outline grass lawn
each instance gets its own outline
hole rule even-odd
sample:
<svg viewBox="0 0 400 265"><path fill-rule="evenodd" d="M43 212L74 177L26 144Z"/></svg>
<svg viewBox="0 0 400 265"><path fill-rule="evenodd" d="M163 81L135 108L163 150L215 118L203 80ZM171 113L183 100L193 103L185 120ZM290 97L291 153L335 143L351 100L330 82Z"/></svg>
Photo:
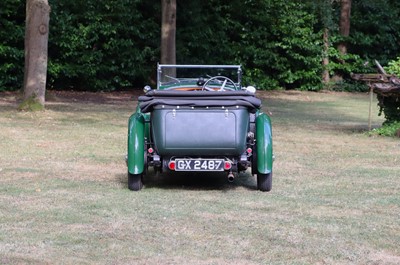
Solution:
<svg viewBox="0 0 400 265"><path fill-rule="evenodd" d="M268 193L257 191L255 179L248 173L242 174L230 184L224 175L204 174L187 174L150 176L141 192L132 192L127 189L125 157L128 118L135 108L138 93L105 93L101 94L50 92L46 111L34 113L16 112L16 95L12 93L0 93L0 264L301 264L400 264L400 140L395 138L367 136L369 95L365 94L290 92L260 92L264 110L271 113L273 125L275 155L273 189ZM374 101L373 127L378 127L382 122Z"/></svg>

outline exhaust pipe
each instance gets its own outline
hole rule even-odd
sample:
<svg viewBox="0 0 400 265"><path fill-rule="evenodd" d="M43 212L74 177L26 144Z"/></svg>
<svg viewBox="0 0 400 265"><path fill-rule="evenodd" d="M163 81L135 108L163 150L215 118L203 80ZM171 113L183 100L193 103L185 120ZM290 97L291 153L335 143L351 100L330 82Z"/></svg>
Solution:
<svg viewBox="0 0 400 265"><path fill-rule="evenodd" d="M229 182L233 182L235 177L234 178L234 174L233 173L229 173L228 176L228 180Z"/></svg>

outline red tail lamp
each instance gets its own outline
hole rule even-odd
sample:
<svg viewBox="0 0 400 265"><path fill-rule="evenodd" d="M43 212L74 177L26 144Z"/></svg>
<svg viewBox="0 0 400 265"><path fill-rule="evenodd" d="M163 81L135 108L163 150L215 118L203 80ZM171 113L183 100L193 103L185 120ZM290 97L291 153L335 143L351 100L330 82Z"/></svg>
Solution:
<svg viewBox="0 0 400 265"><path fill-rule="evenodd" d="M175 161L171 161L168 163L168 167L169 169L174 171L176 167L176 165Z"/></svg>
<svg viewBox="0 0 400 265"><path fill-rule="evenodd" d="M154 151L154 149L150 147L151 148L147 148L149 149L147 150L149 154L152 154Z"/></svg>
<svg viewBox="0 0 400 265"><path fill-rule="evenodd" d="M224 164L224 168L225 170L229 170L233 167L232 166L231 162L227 161L225 161Z"/></svg>

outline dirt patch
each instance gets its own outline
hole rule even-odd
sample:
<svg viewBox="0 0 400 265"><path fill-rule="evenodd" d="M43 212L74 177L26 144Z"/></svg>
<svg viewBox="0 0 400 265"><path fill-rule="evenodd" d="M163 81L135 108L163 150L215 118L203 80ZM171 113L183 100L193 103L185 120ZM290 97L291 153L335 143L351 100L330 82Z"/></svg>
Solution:
<svg viewBox="0 0 400 265"><path fill-rule="evenodd" d="M138 96L144 93L140 90L133 90L129 91L105 92L86 92L64 91L49 91L47 95L47 102L79 102L83 103L88 102L88 103L111 104L117 104L123 102L128 102L133 100L137 100Z"/></svg>
<svg viewBox="0 0 400 265"><path fill-rule="evenodd" d="M134 90L126 91L102 92L97 92L57 91L50 90L46 91L46 103L59 102L63 102L68 103L73 102L88 103L111 104L118 104L124 102L128 102L133 100L137 100L137 97L143 94L142 90L138 89ZM0 103L5 105L10 104L15 104L19 102L21 98L21 92L0 92Z"/></svg>
<svg viewBox="0 0 400 265"><path fill-rule="evenodd" d="M115 104L137 100L137 97L144 94L140 88L127 91L99 92L65 91L46 90L46 102L67 102L65 103L74 102L88 103L111 104ZM317 92L299 91L291 90L289 91L257 91L256 96L264 100L269 99L279 99L287 101L314 102L324 102L332 100L330 96L336 97L339 92L333 92L327 91ZM0 103L14 103L19 101L21 97L21 93L17 91L15 92L0 92ZM345 97L350 96L355 97L354 93L350 94L350 93L341 92L339 93ZM365 94L360 93L360 97Z"/></svg>
<svg viewBox="0 0 400 265"><path fill-rule="evenodd" d="M377 264L400 264L400 256L390 253L386 251L382 251L372 254L370 258Z"/></svg>

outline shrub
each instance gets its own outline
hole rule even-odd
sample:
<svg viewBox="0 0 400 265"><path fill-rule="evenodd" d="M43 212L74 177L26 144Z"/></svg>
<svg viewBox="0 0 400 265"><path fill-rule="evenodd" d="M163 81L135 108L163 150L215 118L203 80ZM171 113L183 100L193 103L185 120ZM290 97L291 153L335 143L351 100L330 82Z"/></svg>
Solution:
<svg viewBox="0 0 400 265"><path fill-rule="evenodd" d="M400 57L398 57L394 60L392 60L388 62L388 66L386 68L385 66L385 71L389 74L393 74L399 77L400 77Z"/></svg>
<svg viewBox="0 0 400 265"><path fill-rule="evenodd" d="M386 120L383 124L387 125L398 122L400 122L400 93L393 93L386 96L378 95L378 96L380 111L379 116L383 113ZM400 77L400 57L397 57L397 59L389 61L388 66L384 70L389 74L393 74Z"/></svg>
<svg viewBox="0 0 400 265"><path fill-rule="evenodd" d="M369 135L374 135L391 136L395 136L400 137L400 122L392 122L394 123L384 125L380 128L374 129L370 132L369 131Z"/></svg>
<svg viewBox="0 0 400 265"><path fill-rule="evenodd" d="M132 87L142 85L143 81L148 78L158 58L159 26L153 14L149 14L150 10L147 2L140 3L135 0L127 0L96 1L92 0L84 1L72 1L62 2L50 0L52 8L51 26L49 44L49 54L48 83L51 88L69 88L89 90L112 90L123 87ZM153 6L151 12L155 12Z"/></svg>
<svg viewBox="0 0 400 265"><path fill-rule="evenodd" d="M21 88L23 80L24 54L24 37L25 5L24 1L12 0L2 0L0 11L0 63L0 91L9 90L16 90Z"/></svg>
<svg viewBox="0 0 400 265"><path fill-rule="evenodd" d="M385 120L384 124L389 124L400 121L400 95L394 95L386 96L378 95L378 105L380 109L379 115L384 114Z"/></svg>

